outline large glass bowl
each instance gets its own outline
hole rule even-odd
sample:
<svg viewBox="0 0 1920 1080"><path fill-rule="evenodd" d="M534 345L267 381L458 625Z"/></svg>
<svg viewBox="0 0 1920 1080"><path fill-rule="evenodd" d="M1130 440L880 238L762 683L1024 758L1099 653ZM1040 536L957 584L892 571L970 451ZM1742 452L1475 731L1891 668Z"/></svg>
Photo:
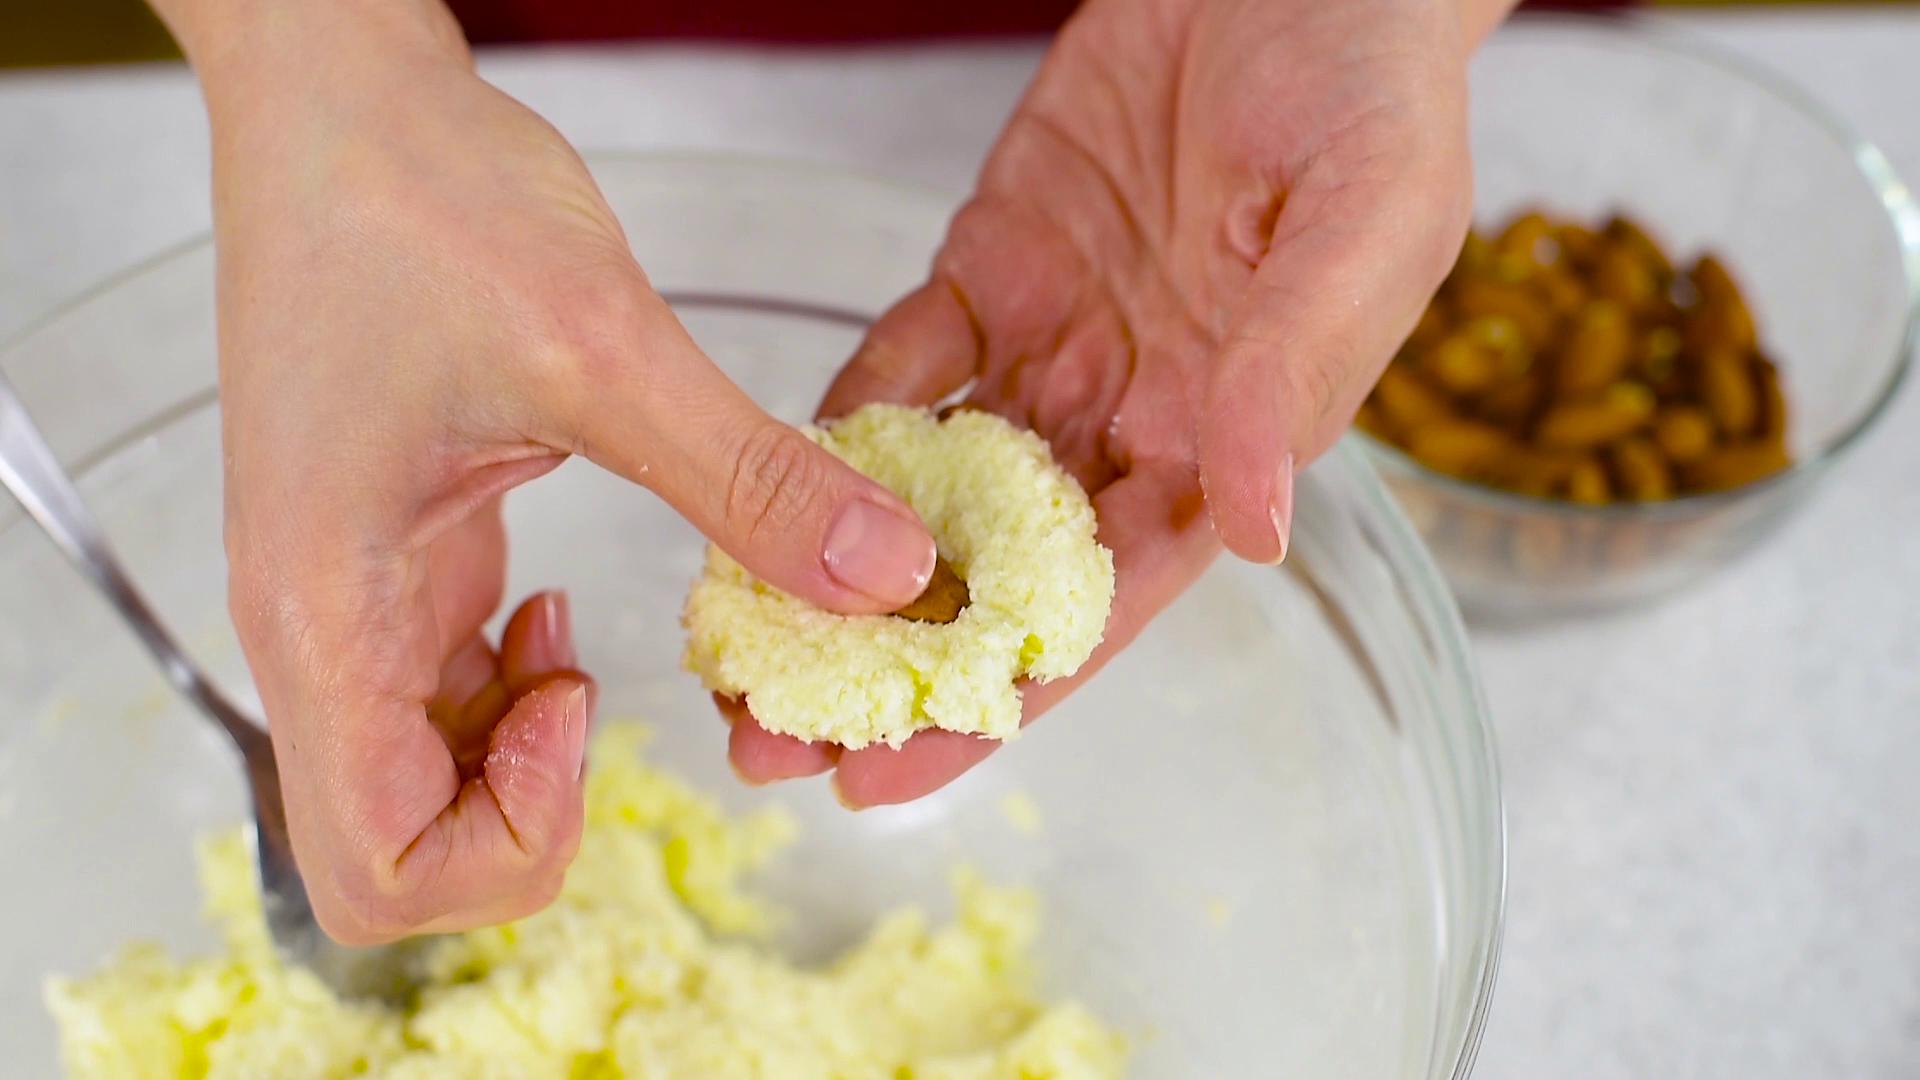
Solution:
<svg viewBox="0 0 1920 1080"><path fill-rule="evenodd" d="M1920 215L1884 157L1783 79L1641 20L1623 17L1544 16L1519 18L1492 38L1472 64L1472 120L1477 222L1492 225L1529 206L1598 223L1617 209L1645 225L1678 261L1709 250L1722 256L1744 288L1763 345L1779 364L1790 409L1789 440L1797 463L1782 474L1745 487L1658 503L1589 507L1502 492L1435 472L1385 442L1366 440L1375 463L1422 533L1469 615L1501 620L1622 605L1674 589L1735 556L1768 535L1881 416L1909 365L1920 293Z"/></svg>
<svg viewBox="0 0 1920 1080"><path fill-rule="evenodd" d="M766 887L797 915L784 946L811 960L846 944L881 910L910 901L944 909L949 866L971 862L993 878L1036 885L1049 909L1040 958L1050 992L1078 996L1136 1036L1139 1077L1464 1077L1488 1006L1501 924L1504 846L1495 757L1459 621L1437 574L1366 464L1342 449L1303 477L1295 550L1284 571L1223 563L1098 680L987 765L935 796L904 808L847 814L818 781L750 791L723 764L725 734L695 682L678 671L678 608L702 546L689 528L645 494L577 462L511 498L512 591L570 586L586 665L603 680L605 712L651 719L659 758L739 808L782 801L803 821L803 841L766 876ZM56 1068L38 986L49 972L87 970L131 938L157 938L180 950L206 949L190 858L193 835L236 820L245 808L232 752L166 691L123 631L9 503L0 509L0 1026L9 1075L47 1076ZM761 402L800 420L868 317L922 275L951 206L940 198L830 171L753 161L599 158L594 168L656 282L673 296L696 336ZM73 306L0 354L0 364L38 413L159 609L243 699L248 681L224 614L210 250L199 244L139 269ZM1036 837L1012 827L998 806L1012 791L1031 796L1044 822Z"/></svg>

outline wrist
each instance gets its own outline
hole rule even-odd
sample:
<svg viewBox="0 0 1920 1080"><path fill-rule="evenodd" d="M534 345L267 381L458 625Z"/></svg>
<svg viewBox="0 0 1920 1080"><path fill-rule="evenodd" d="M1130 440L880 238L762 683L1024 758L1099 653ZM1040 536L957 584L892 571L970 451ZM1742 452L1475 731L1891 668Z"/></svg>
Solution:
<svg viewBox="0 0 1920 1080"><path fill-rule="evenodd" d="M317 82L362 75L380 66L453 64L470 68L472 59L458 24L440 0L150 0L193 66L215 119L238 103L269 97L276 87L314 89Z"/></svg>

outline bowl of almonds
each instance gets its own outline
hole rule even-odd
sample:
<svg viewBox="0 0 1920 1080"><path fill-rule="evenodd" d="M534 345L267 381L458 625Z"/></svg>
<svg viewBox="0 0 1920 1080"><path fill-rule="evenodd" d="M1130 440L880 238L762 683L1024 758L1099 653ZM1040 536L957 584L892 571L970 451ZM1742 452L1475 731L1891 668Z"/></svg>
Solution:
<svg viewBox="0 0 1920 1080"><path fill-rule="evenodd" d="M1477 221L1448 276L1355 418L1361 437L1472 616L1503 619L1613 607L1668 592L1749 548L1789 516L1822 474L1871 427L1902 380L1913 348L1920 283L1920 217L1884 158L1776 78L1633 19L1520 18L1485 47L1473 70Z"/></svg>

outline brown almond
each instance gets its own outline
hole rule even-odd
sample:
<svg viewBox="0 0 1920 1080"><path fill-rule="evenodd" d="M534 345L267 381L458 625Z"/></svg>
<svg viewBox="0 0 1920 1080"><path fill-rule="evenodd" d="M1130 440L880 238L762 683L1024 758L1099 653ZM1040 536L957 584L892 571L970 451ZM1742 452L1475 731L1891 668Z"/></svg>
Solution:
<svg viewBox="0 0 1920 1080"><path fill-rule="evenodd" d="M1517 445L1487 467L1487 476L1491 481L1502 487L1522 493L1544 497L1563 487L1574 470L1586 459L1583 455L1543 451Z"/></svg>
<svg viewBox="0 0 1920 1080"><path fill-rule="evenodd" d="M1536 438L1542 447L1567 450L1593 449L1639 430L1652 416L1654 405L1653 393L1638 383L1616 383L1598 398L1553 405L1544 413L1537 427Z"/></svg>
<svg viewBox="0 0 1920 1080"><path fill-rule="evenodd" d="M1673 405L1662 410L1654 422L1654 440L1664 456L1675 464L1683 465L1700 459L1712 450L1714 442L1714 432L1712 420L1703 410L1691 405Z"/></svg>
<svg viewBox="0 0 1920 1080"><path fill-rule="evenodd" d="M1601 247L1601 238L1597 232L1579 224L1570 222L1558 225L1555 230L1554 237L1565 259L1577 265L1590 264L1597 255Z"/></svg>
<svg viewBox="0 0 1920 1080"><path fill-rule="evenodd" d="M1658 243L1654 241L1648 232L1633 220L1623 215L1615 215L1606 223L1604 235L1613 245L1630 253L1654 276L1663 279L1672 276L1672 264Z"/></svg>
<svg viewBox="0 0 1920 1080"><path fill-rule="evenodd" d="M1720 432L1733 440L1743 439L1754 431L1759 421L1760 403L1751 368L1745 355L1730 349L1721 348L1703 355L1699 372L1699 386L1703 403Z"/></svg>
<svg viewBox="0 0 1920 1080"><path fill-rule="evenodd" d="M1594 293L1620 304L1630 310L1638 310L1651 304L1660 288L1653 274L1641 260L1621 246L1611 245L1602 250L1595 262L1592 281Z"/></svg>
<svg viewBox="0 0 1920 1080"><path fill-rule="evenodd" d="M1532 258L1518 254L1502 252L1496 252L1492 257L1488 276L1494 281L1511 286L1525 286L1533 280L1540 270L1539 264Z"/></svg>
<svg viewBox="0 0 1920 1080"><path fill-rule="evenodd" d="M1791 463L1783 446L1768 441L1723 446L1681 469L1681 478L1688 488L1701 491L1725 490L1749 484L1785 469Z"/></svg>
<svg viewBox="0 0 1920 1080"><path fill-rule="evenodd" d="M1397 363L1388 367L1374 389L1372 398L1390 424L1402 431L1412 431L1429 423L1452 418L1453 410L1444 395L1427 384L1422 378Z"/></svg>
<svg viewBox="0 0 1920 1080"><path fill-rule="evenodd" d="M1565 317L1577 312L1589 299L1589 288L1564 261L1543 269L1534 279L1533 283L1548 307L1557 315Z"/></svg>
<svg viewBox="0 0 1920 1080"><path fill-rule="evenodd" d="M1441 308L1441 304L1436 300L1425 308L1405 344L1404 349L1408 354L1416 355L1431 348L1448 335L1448 320Z"/></svg>
<svg viewBox="0 0 1920 1080"><path fill-rule="evenodd" d="M940 421L944 421L959 413L966 412L989 412L984 406L968 401L961 401L946 406L937 411L936 418Z"/></svg>
<svg viewBox="0 0 1920 1080"><path fill-rule="evenodd" d="M1477 230L1469 230L1462 242L1462 247L1456 259L1453 274L1464 276L1469 276L1480 273L1491 258L1492 248L1485 235Z"/></svg>
<svg viewBox="0 0 1920 1080"><path fill-rule="evenodd" d="M1759 389L1760 409L1759 436L1766 441L1784 444L1787 430L1787 407L1777 366L1764 358L1755 358L1754 370Z"/></svg>
<svg viewBox="0 0 1920 1080"><path fill-rule="evenodd" d="M1522 258L1537 265L1550 261L1542 257L1552 234L1552 225L1545 216L1536 211L1522 214L1511 221L1493 243L1495 254Z"/></svg>
<svg viewBox="0 0 1920 1080"><path fill-rule="evenodd" d="M1710 253L1698 258L1690 270L1688 276L1696 295L1705 302L1738 304L1744 307L1741 291L1722 262Z"/></svg>
<svg viewBox="0 0 1920 1080"><path fill-rule="evenodd" d="M1508 429L1517 431L1528 426L1535 415L1545 395L1545 382L1538 374L1529 374L1492 388L1482 395L1475 404L1475 414L1482 419Z"/></svg>
<svg viewBox="0 0 1920 1080"><path fill-rule="evenodd" d="M1636 344L1634 365L1639 375L1663 398L1677 395L1685 390L1680 367L1681 339L1679 331L1670 325L1656 325L1645 331Z"/></svg>
<svg viewBox="0 0 1920 1080"><path fill-rule="evenodd" d="M1500 377L1510 379L1524 375L1532 368L1533 355L1518 324L1512 319L1502 316L1485 316L1465 322L1460 333L1483 349L1489 351L1498 359Z"/></svg>
<svg viewBox="0 0 1920 1080"><path fill-rule="evenodd" d="M1630 380L1623 380L1608 387L1604 396L1606 400L1627 410L1636 412L1650 418L1657 404L1657 398L1650 389L1642 383Z"/></svg>
<svg viewBox="0 0 1920 1080"><path fill-rule="evenodd" d="M1394 437L1386 419L1377 405L1370 399L1361 404L1356 412L1353 423L1356 428L1379 439L1393 441Z"/></svg>
<svg viewBox="0 0 1920 1080"><path fill-rule="evenodd" d="M1610 447L1609 455L1618 487L1625 498L1637 501L1650 501L1671 498L1673 491L1673 480L1665 460L1654 443L1644 438L1628 438Z"/></svg>
<svg viewBox="0 0 1920 1080"><path fill-rule="evenodd" d="M1438 385L1457 396L1471 396L1487 388L1500 378L1502 365L1500 358L1461 333L1446 338L1420 358L1420 368Z"/></svg>
<svg viewBox="0 0 1920 1080"><path fill-rule="evenodd" d="M1431 423L1409 432L1407 446L1415 458L1431 468L1458 475L1477 473L1508 451L1512 444L1507 434L1489 425L1469 420L1444 420Z"/></svg>
<svg viewBox="0 0 1920 1080"><path fill-rule="evenodd" d="M943 624L952 623L970 603L970 593L968 587L943 557L937 557L933 573L924 592L911 603L895 612L897 616L914 621Z"/></svg>
<svg viewBox="0 0 1920 1080"><path fill-rule="evenodd" d="M1633 333L1627 314L1617 302L1596 299L1583 307L1572 326L1556 370L1556 386L1562 394L1578 396L1596 392L1618 380L1625 371L1633 357Z"/></svg>
<svg viewBox="0 0 1920 1080"><path fill-rule="evenodd" d="M1611 491L1605 470L1597 460L1588 459L1580 462L1569 474L1566 487L1567 497L1573 502L1592 505L1605 504L1611 500Z"/></svg>
<svg viewBox="0 0 1920 1080"><path fill-rule="evenodd" d="M1538 349L1546 343L1552 333L1554 321L1551 311L1528 290L1520 286L1479 279L1461 281L1453 292L1452 301L1455 308L1463 318L1470 319L1488 316L1505 316L1517 324L1529 348Z"/></svg>
<svg viewBox="0 0 1920 1080"><path fill-rule="evenodd" d="M1688 353L1696 357L1703 357L1716 350L1728 350L1740 353L1752 352L1756 344L1756 329L1745 305L1737 302L1708 302L1696 306L1685 318L1682 326L1683 344Z"/></svg>

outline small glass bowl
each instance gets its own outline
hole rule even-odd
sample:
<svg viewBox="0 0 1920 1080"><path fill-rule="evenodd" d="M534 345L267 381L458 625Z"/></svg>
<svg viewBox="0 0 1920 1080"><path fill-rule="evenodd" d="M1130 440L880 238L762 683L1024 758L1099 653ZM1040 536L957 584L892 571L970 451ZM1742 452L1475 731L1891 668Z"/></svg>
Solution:
<svg viewBox="0 0 1920 1080"><path fill-rule="evenodd" d="M1440 474L1385 443L1357 435L1431 548L1469 616L1500 621L1620 606L1668 592L1752 547L1802 503L1818 478L1875 423L1907 374L1920 304L1920 213L1884 156L1781 78L1639 19L1622 17L1523 16L1494 36L1473 63L1472 118L1477 217L1484 226L1528 207L1596 223L1617 210L1645 225L1677 261L1709 250L1721 256L1743 286L1767 353L1779 363L1790 410L1788 439L1796 464L1781 473L1739 489L1654 503L1587 506L1514 494Z"/></svg>

